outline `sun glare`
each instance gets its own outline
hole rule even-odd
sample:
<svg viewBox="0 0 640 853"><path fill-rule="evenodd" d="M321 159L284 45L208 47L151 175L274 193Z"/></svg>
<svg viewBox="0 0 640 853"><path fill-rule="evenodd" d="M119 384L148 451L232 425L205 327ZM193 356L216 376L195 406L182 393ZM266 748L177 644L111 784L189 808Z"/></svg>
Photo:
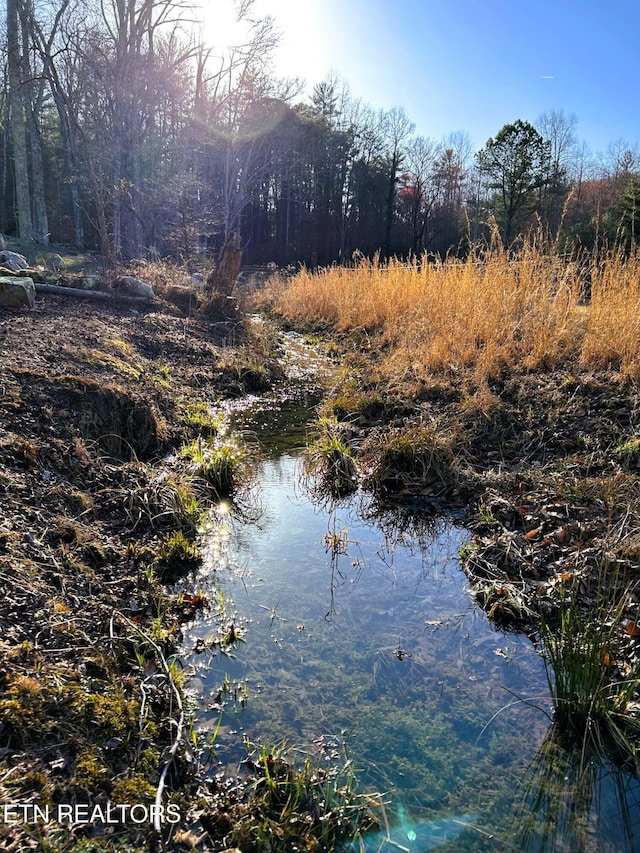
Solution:
<svg viewBox="0 0 640 853"><path fill-rule="evenodd" d="M273 20L279 39L273 58L275 72L284 77L301 77L313 83L319 82L334 68L336 58L331 46L335 44L335 15L341 0L261 0L254 0L250 5L249 17L255 21L269 17ZM235 0L198 0L200 24L199 36L203 44L221 52L247 44L250 37L251 24L247 21L237 21Z"/></svg>
<svg viewBox="0 0 640 853"><path fill-rule="evenodd" d="M240 46L246 42L248 27L246 22L238 21L235 5L232 0L203 0L201 7L201 30L203 42L209 46L226 49Z"/></svg>

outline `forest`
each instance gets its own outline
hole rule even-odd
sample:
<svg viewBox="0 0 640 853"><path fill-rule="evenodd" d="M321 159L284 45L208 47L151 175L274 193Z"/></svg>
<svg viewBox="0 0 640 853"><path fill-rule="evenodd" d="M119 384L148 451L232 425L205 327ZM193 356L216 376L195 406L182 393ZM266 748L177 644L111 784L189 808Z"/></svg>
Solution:
<svg viewBox="0 0 640 853"><path fill-rule="evenodd" d="M196 5L185 0L7 0L0 50L0 233L18 237L28 245L56 243L81 251L95 251L110 265L135 259L214 257L230 231L240 234L245 263L317 267L350 260L355 255L393 257L462 255L497 226L507 246L533 227L544 230L564 252L579 243L590 248L600 240L623 244L633 239L640 188L640 153L635 144L614 140L605 152L593 153L577 134L578 118L555 108L530 121L515 117L475 152L467 132L457 129L441 141L418 135L401 106L381 111L351 95L348 84L333 72L307 92L301 79L276 79L271 66L278 47L277 21L254 16L253 0L237 0L235 10L245 25L246 41L221 51L205 44L199 36Z"/></svg>

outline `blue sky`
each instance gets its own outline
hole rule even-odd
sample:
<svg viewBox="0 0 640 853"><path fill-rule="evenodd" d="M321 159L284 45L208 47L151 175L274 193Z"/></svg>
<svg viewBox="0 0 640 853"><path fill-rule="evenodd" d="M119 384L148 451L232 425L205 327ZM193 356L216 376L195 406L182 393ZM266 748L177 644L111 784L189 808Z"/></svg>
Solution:
<svg viewBox="0 0 640 853"><path fill-rule="evenodd" d="M311 87L333 70L349 84L352 94L376 108L402 107L420 134L437 139L459 130L468 132L477 150L505 124L520 118L534 123L541 113L555 109L577 116L577 134L595 153L620 140L632 145L640 141L640 3L623 0L538 0L534 2L480 0L256 0L256 11L271 13L283 35L275 66L280 74L304 77Z"/></svg>

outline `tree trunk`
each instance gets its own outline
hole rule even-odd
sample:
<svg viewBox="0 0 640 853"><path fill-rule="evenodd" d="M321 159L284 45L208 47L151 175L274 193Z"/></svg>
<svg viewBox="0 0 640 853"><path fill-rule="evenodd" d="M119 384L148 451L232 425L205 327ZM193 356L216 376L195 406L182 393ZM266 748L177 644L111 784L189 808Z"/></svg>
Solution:
<svg viewBox="0 0 640 853"><path fill-rule="evenodd" d="M66 180L69 190L71 211L74 225L74 243L77 248L84 248L84 228L80 198L80 191L78 181L78 163L76 133L72 128L74 122L68 100L60 85L55 68L48 63L49 74L48 78L59 118L60 131Z"/></svg>
<svg viewBox="0 0 640 853"><path fill-rule="evenodd" d="M74 243L77 248L84 248L84 230L78 181L77 131L73 129L77 126L77 117L74 111L72 100L62 84L52 49L55 33L57 33L64 13L69 5L70 0L64 0L60 3L50 35L46 38L42 29L34 17L31 22L33 31L32 37L42 60L47 81L57 110L63 154L65 181L69 188L70 208L74 224Z"/></svg>
<svg viewBox="0 0 640 853"><path fill-rule="evenodd" d="M0 196L4 201L0 206L0 235L7 231L8 218L11 205L11 200L13 193L13 189L10 185L9 176L9 142L7 132L0 135L1 142L0 165ZM5 93L2 105L2 111L0 119L4 127L10 127L9 110L9 103Z"/></svg>
<svg viewBox="0 0 640 853"><path fill-rule="evenodd" d="M25 121L24 106L22 94L21 61L19 37L19 20L16 0L7 0L7 54L9 85L11 133L13 148L13 152L18 229L20 239L30 245L32 238L32 226Z"/></svg>
<svg viewBox="0 0 640 853"><path fill-rule="evenodd" d="M30 14L33 10L22 4L21 9L20 20L22 36L22 79L29 82L23 85L23 97L30 156L32 235L36 242L48 244L49 228L45 197L44 169L41 134L37 114L42 104L42 94L39 98L36 93L36 76L30 65L27 47L33 35L30 25Z"/></svg>
<svg viewBox="0 0 640 853"><path fill-rule="evenodd" d="M385 214L385 232L384 255L385 259L389 259L391 252L392 228L394 219L397 179L397 174L399 162L399 156L395 150L391 159Z"/></svg>
<svg viewBox="0 0 640 853"><path fill-rule="evenodd" d="M32 236L35 241L47 245L49 241L49 228L45 197L44 169L41 137L35 114L31 106L27 104L26 110L29 145L31 155L32 197Z"/></svg>
<svg viewBox="0 0 640 853"><path fill-rule="evenodd" d="M209 295L217 293L226 298L232 296L233 289L240 270L242 255L240 244L240 237L236 232L231 232L225 241L214 269L207 278L207 291Z"/></svg>

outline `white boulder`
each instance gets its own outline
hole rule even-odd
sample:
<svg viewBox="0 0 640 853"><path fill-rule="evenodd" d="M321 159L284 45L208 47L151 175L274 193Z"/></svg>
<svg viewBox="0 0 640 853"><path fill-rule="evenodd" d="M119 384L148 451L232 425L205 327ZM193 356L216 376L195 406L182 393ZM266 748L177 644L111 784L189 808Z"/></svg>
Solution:
<svg viewBox="0 0 640 853"><path fill-rule="evenodd" d="M4 268L14 272L23 269L29 268L29 263L23 255L7 250L2 250L0 253L0 267L4 267Z"/></svg>
<svg viewBox="0 0 640 853"><path fill-rule="evenodd" d="M35 305L35 288L33 280L27 277L0 276L0 307L18 308L23 307L33 308Z"/></svg>
<svg viewBox="0 0 640 853"><path fill-rule="evenodd" d="M113 287L116 292L130 296L142 297L150 300L155 298L155 294L151 286L142 280L134 276L126 275L118 278L113 282Z"/></svg>

